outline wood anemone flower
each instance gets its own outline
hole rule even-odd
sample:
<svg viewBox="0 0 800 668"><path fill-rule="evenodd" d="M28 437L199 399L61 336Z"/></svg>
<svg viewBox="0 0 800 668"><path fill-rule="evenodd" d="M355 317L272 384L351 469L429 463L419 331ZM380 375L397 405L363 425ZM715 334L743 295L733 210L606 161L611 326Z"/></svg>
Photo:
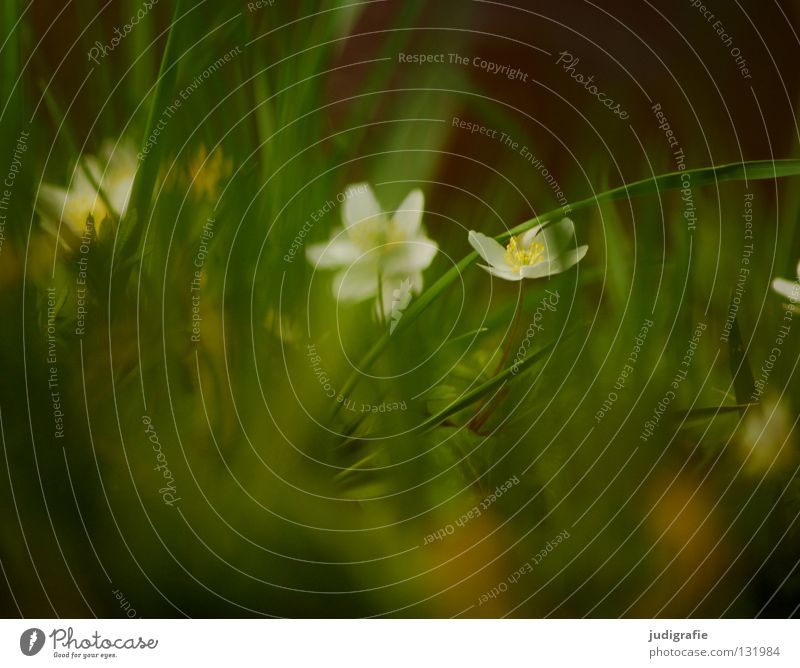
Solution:
<svg viewBox="0 0 800 668"><path fill-rule="evenodd" d="M800 263L797 264L797 279L793 280L789 280L782 278L775 278L772 283L772 287L775 292L787 299L789 303L788 308L795 312L800 311L800 307L797 302L800 302Z"/></svg>
<svg viewBox="0 0 800 668"><path fill-rule="evenodd" d="M97 232L104 221L116 215L122 216L126 212L138 165L135 151L130 144L107 141L102 145L100 157L86 156L85 162L91 175L107 197L114 211L110 211L97 189L86 175L80 165L76 165L68 188L50 184L42 184L39 190L36 207L42 218L42 226L55 234L60 220L77 236L81 236L86 228L88 218L92 216Z"/></svg>
<svg viewBox="0 0 800 668"><path fill-rule="evenodd" d="M391 314L398 290L410 285L411 292L418 294L423 286L422 272L430 265L438 249L437 243L427 237L421 222L424 208L424 197L421 190L416 189L407 195L396 212L390 217L384 213L370 187L363 183L350 186L345 192L342 210L343 227L334 230L328 242L310 246L306 252L307 260L318 269L337 270L332 287L334 297L341 302L358 302L379 296L378 303L384 317Z"/></svg>
<svg viewBox="0 0 800 668"><path fill-rule="evenodd" d="M505 248L496 240L481 233L473 231L469 231L469 242L488 265L479 265L489 273L505 280L519 281L525 278L540 278L560 273L572 267L583 258L588 249L588 245L576 246L574 223L568 218L564 218L559 222L548 226L538 225L518 236L512 236Z"/></svg>

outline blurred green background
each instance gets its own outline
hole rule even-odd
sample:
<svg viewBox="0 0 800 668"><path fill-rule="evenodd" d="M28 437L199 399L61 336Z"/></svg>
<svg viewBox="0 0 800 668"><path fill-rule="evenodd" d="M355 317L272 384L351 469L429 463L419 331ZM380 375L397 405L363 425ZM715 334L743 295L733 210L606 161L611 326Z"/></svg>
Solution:
<svg viewBox="0 0 800 668"><path fill-rule="evenodd" d="M520 147L539 158L570 202L676 168L652 105L660 103L691 168L760 159L798 158L798 3L715 3L714 10L745 58L753 78L746 80L711 25L687 3L528 2L516 7L485 2L159 2L95 63L87 55L144 7L142 2L29 4L8 0L2 7L3 110L0 125L0 174L20 155L0 248L0 421L1 433L0 613L10 617L170 616L792 616L799 610L797 364L800 324L769 286L774 277L795 278L800 249L800 188L797 178L714 184L692 189L697 225L689 230L680 190L594 205L570 214L589 253L576 269L525 286L497 281L472 264L365 369L358 362L385 331L371 303L339 304L331 296L330 273L313 271L302 254L341 224L341 209L310 217L353 182L370 182L388 212L417 186L426 194L424 226L441 250L424 277L429 286L469 252L468 229L494 236L564 203ZM99 154L106 140L141 146L182 90L187 95L140 166L126 215L103 224L88 256L85 332L77 335L79 251L56 242L33 207L42 183L67 184L79 157ZM478 401L424 434L414 427L491 374L522 294L522 325L548 290L561 295L530 350L558 341L549 354L504 386L481 428L471 429ZM624 121L608 111L555 61L563 50L630 114ZM681 366L698 322L706 326L670 405L647 440L639 438ZM201 242L208 245L202 268L200 341L192 341L192 282ZM316 376L308 346L338 394L354 372L358 380L339 411ZM755 406L744 409L782 330L790 325ZM520 148L454 126L454 117L507 134ZM528 81L514 80L472 65L474 57L524 71ZM50 366L56 367L64 436L56 439ZM652 321L631 373L616 387L645 321ZM167 462L178 501L166 504L158 464ZM405 54L444 54L444 63L399 63ZM293 262L284 259L305 222L313 222ZM724 337L732 297L738 296L736 326ZM358 407L385 403L405 408L372 414Z"/></svg>

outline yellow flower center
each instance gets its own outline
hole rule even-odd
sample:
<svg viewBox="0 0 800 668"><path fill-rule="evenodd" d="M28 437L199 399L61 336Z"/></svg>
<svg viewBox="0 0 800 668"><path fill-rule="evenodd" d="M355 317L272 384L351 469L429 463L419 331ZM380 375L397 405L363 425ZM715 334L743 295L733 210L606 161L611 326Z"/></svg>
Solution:
<svg viewBox="0 0 800 668"><path fill-rule="evenodd" d="M63 215L64 219L74 227L73 230L78 234L82 234L86 225L86 220L90 214L94 218L95 231L98 231L102 223L109 217L109 212L105 204L99 196L92 193L87 193L73 196L68 198L66 204Z"/></svg>
<svg viewBox="0 0 800 668"><path fill-rule="evenodd" d="M395 226L393 222L382 218L360 221L349 228L347 232L354 243L365 251L377 251L382 254L390 252L394 248L393 244L399 242L406 241L405 235Z"/></svg>
<svg viewBox="0 0 800 668"><path fill-rule="evenodd" d="M518 272L521 267L533 265L541 262L544 258L545 248L544 244L534 241L530 243L527 247L522 245L520 237L516 236L512 236L506 247L504 256L507 263L513 270Z"/></svg>
<svg viewBox="0 0 800 668"><path fill-rule="evenodd" d="M360 221L350 226L348 233L353 242L363 250L369 250L382 244L385 235L380 225L376 225L373 221Z"/></svg>

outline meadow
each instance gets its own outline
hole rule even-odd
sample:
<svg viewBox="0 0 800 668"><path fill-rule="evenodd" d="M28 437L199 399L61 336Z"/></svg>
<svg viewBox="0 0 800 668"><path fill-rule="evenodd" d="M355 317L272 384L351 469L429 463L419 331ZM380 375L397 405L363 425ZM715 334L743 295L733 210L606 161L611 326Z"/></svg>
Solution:
<svg viewBox="0 0 800 668"><path fill-rule="evenodd" d="M0 148L0 431L1 441L0 610L5 617L455 617L790 617L800 610L797 364L800 357L800 132L798 128L798 7L767 2L719 3L713 21L690 2L658 7L637 3L368 2L76 2L61 6L8 0L2 5Z"/></svg>

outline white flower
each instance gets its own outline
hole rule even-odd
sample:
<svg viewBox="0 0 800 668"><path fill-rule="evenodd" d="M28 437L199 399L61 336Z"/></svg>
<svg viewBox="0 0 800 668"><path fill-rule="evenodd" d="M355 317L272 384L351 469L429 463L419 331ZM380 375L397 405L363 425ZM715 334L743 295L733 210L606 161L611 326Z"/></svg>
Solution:
<svg viewBox="0 0 800 668"><path fill-rule="evenodd" d="M775 278L772 283L773 290L790 301L790 308L795 311L800 311L797 303L800 301L800 263L797 264L797 272L798 278L793 281L781 278Z"/></svg>
<svg viewBox="0 0 800 668"><path fill-rule="evenodd" d="M86 227L86 220L90 214L95 222L95 229L98 230L103 221L111 218L111 213L80 165L76 165L68 189L49 184L43 184L39 191L36 207L42 217L43 226L53 232L57 230L59 221L63 221L77 236L82 235ZM97 183L106 195L115 213L121 216L126 212L138 164L134 148L127 144L115 144L109 141L102 146L100 159L94 156L87 156L85 161L89 171Z"/></svg>
<svg viewBox="0 0 800 668"><path fill-rule="evenodd" d="M538 278L553 275L567 270L581 260L589 249L587 245L576 247L574 224L569 218L563 218L560 222L548 226L538 225L519 236L512 236L505 248L494 239L478 232L469 231L469 243L489 265L479 265L492 275L511 281L517 281L527 278Z"/></svg>
<svg viewBox="0 0 800 668"><path fill-rule="evenodd" d="M408 194L391 219L383 212L368 184L354 184L347 189L342 211L343 227L335 230L327 243L312 245L306 251L307 259L319 269L338 269L332 287L335 298L343 302L357 302L376 297L380 291L380 306L385 316L391 313L394 291L400 289L404 280L410 281L411 291L418 294L423 286L422 271L430 265L438 249L437 243L427 237L421 224L424 202L423 192L417 189Z"/></svg>
<svg viewBox="0 0 800 668"><path fill-rule="evenodd" d="M749 407L737 432L737 439L740 455L745 461L744 472L751 475L761 477L767 474L780 475L796 468L795 443L791 436L793 429L793 420L790 407L776 395L768 393L759 405Z"/></svg>

